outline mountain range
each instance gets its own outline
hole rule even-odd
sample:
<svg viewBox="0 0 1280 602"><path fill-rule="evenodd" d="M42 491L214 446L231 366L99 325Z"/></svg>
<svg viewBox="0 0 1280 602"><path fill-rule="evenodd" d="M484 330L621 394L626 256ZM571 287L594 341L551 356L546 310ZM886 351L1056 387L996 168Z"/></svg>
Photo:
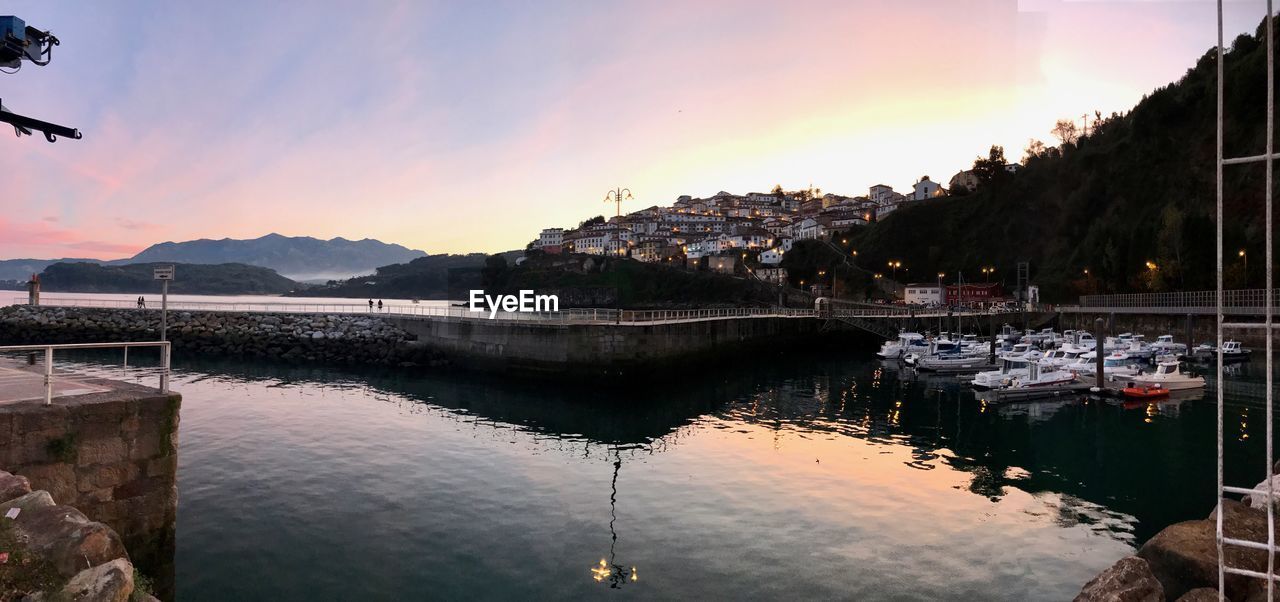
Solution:
<svg viewBox="0 0 1280 602"><path fill-rule="evenodd" d="M339 237L326 240L306 236L290 237L274 233L254 239L203 239L181 242L166 242L155 244L128 259L105 261L90 259L22 259L0 260L0 280L23 280L55 263L91 262L106 265L120 265L155 262L171 262L193 264L217 264L236 263L269 268L290 279L303 282L312 282L344 279L373 272L380 266L406 262L428 255L424 251L411 249L398 244L391 244L372 239L352 240Z"/></svg>

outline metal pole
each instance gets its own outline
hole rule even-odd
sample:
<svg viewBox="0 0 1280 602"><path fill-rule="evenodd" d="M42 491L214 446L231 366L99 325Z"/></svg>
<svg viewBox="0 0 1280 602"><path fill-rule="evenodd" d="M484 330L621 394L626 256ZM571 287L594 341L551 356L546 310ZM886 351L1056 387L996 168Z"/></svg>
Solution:
<svg viewBox="0 0 1280 602"><path fill-rule="evenodd" d="M51 405L52 398L53 378L53 347L45 347L44 362L45 400L44 405Z"/></svg>
<svg viewBox="0 0 1280 602"><path fill-rule="evenodd" d="M161 324L160 341L166 341L167 327L167 300L168 280L162 280L162 309Z"/></svg>
<svg viewBox="0 0 1280 602"><path fill-rule="evenodd" d="M162 369L160 387L162 393L169 393L169 384L171 353L171 345L167 343L161 348L162 358Z"/></svg>
<svg viewBox="0 0 1280 602"><path fill-rule="evenodd" d="M989 327L990 345L989 362L993 364L995 363L996 353L996 341L995 318L994 314L989 314Z"/></svg>
<svg viewBox="0 0 1280 602"><path fill-rule="evenodd" d="M1103 391L1104 381L1104 360L1105 350L1103 340L1098 339L1095 347L1096 379L1096 386L1099 392ZM1095 328L1100 332L1103 325L1102 317L1095 320Z"/></svg>
<svg viewBox="0 0 1280 602"><path fill-rule="evenodd" d="M1265 311L1266 335L1266 464L1265 471L1267 487L1267 542L1268 548L1267 561L1267 600L1274 600L1275 550L1275 492L1272 480L1274 456L1273 427L1273 376L1272 363L1273 341L1273 221L1272 217L1273 197L1274 99L1274 39L1272 0L1267 0L1267 16L1265 20L1267 56L1266 73L1267 96L1265 153L1266 157L1265 188L1266 233L1265 240L1265 286L1266 290Z"/></svg>
<svg viewBox="0 0 1280 602"><path fill-rule="evenodd" d="M1217 0L1217 25L1216 140L1216 336L1219 351L1223 343L1223 212L1223 146L1224 88L1223 1ZM1217 355L1216 369L1217 467L1216 545L1218 556L1218 580L1219 600L1224 599L1225 584L1223 532L1223 513L1222 496L1224 484L1223 457L1224 410L1223 358L1220 351Z"/></svg>

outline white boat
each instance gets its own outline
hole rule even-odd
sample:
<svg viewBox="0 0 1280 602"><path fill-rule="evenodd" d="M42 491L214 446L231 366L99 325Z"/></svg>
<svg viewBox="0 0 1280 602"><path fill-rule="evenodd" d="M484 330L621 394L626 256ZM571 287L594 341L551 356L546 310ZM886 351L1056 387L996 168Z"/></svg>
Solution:
<svg viewBox="0 0 1280 602"><path fill-rule="evenodd" d="M1128 378L1127 380L1136 384L1146 386L1157 386L1170 391L1205 388L1205 379L1201 376L1195 376L1181 372L1179 361L1171 361L1158 364L1155 372L1138 374Z"/></svg>
<svg viewBox="0 0 1280 602"><path fill-rule="evenodd" d="M1139 370L1134 361L1128 354L1122 351L1117 351L1104 357L1103 369L1105 377L1121 376L1126 377L1137 374ZM1082 375L1091 376L1096 374L1096 365L1097 351L1091 351L1080 355L1076 362L1064 367L1068 370Z"/></svg>
<svg viewBox="0 0 1280 602"><path fill-rule="evenodd" d="M927 350L928 346L924 336L918 333L910 332L900 333L897 340L885 342L876 355L885 359L900 359L906 354L912 352L918 352Z"/></svg>
<svg viewBox="0 0 1280 602"><path fill-rule="evenodd" d="M1013 379L1007 388L1011 390L1028 389L1048 389L1075 384L1076 376L1073 372L1059 368L1051 364L1046 364L1042 362L1037 362L1029 364L1029 370L1027 374Z"/></svg>
<svg viewBox="0 0 1280 602"><path fill-rule="evenodd" d="M1030 360L1019 357L1005 357L1000 359L1000 366L999 370L984 371L976 374L971 384L976 389L997 389L1009 386L1013 379L1026 376L1030 370L1030 365L1035 360Z"/></svg>
<svg viewBox="0 0 1280 602"><path fill-rule="evenodd" d="M961 371L980 370L991 365L985 352L967 350L958 343L944 339L933 341L930 345L930 352L919 356L914 361L913 365L920 370L944 371Z"/></svg>
<svg viewBox="0 0 1280 602"><path fill-rule="evenodd" d="M1046 361L1060 367L1064 367L1077 362L1082 354L1090 353L1090 350L1073 343L1065 343L1059 348L1046 353L1042 361Z"/></svg>
<svg viewBox="0 0 1280 602"><path fill-rule="evenodd" d="M1150 345L1155 350L1157 355L1181 355L1186 353L1188 345L1174 342L1172 335L1167 334L1158 336L1156 341Z"/></svg>
<svg viewBox="0 0 1280 602"><path fill-rule="evenodd" d="M1235 341L1225 341L1220 351L1221 356L1224 362L1240 362L1245 361L1249 358L1250 350L1243 348L1239 342Z"/></svg>

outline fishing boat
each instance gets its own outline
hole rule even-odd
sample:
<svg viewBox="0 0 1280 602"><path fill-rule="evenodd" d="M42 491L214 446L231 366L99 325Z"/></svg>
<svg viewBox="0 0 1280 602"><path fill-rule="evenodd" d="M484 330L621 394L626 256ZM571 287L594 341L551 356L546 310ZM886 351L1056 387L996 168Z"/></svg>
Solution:
<svg viewBox="0 0 1280 602"><path fill-rule="evenodd" d="M1138 374L1128 378L1134 386L1157 386L1167 391L1177 390L1200 389L1205 387L1205 379L1201 376L1188 374L1181 371L1179 362L1174 361L1158 363L1155 372Z"/></svg>
<svg viewBox="0 0 1280 602"><path fill-rule="evenodd" d="M1130 356L1122 351L1116 351L1104 357L1103 363L1104 377L1128 377L1136 374L1140 371ZM1095 375L1097 370L1096 363L1097 351L1090 351L1080 355L1075 363L1067 365L1065 369L1084 375Z"/></svg>
<svg viewBox="0 0 1280 602"><path fill-rule="evenodd" d="M997 389L1009 386L1013 379L1028 375L1032 361L1021 357L1007 357L1000 358L1000 369L978 372L971 383L972 388L983 390Z"/></svg>
<svg viewBox="0 0 1280 602"><path fill-rule="evenodd" d="M1177 355L1181 355L1187 353L1187 344L1179 343L1174 342L1172 335L1166 334L1158 336L1156 341L1150 345L1158 355L1164 355L1168 354Z"/></svg>
<svg viewBox="0 0 1280 602"><path fill-rule="evenodd" d="M1247 361L1251 351L1242 347L1238 341L1225 341L1219 353L1224 363Z"/></svg>
<svg viewBox="0 0 1280 602"><path fill-rule="evenodd" d="M918 333L910 332L900 333L897 340L885 342L876 354L879 357L885 359L900 359L907 353L923 351L927 350L928 346L924 336Z"/></svg>
<svg viewBox="0 0 1280 602"><path fill-rule="evenodd" d="M1041 362L1029 363L1027 374L1012 379L1007 388L1012 390L1029 389L1052 389L1076 383L1076 375L1068 370L1061 369L1054 365Z"/></svg>

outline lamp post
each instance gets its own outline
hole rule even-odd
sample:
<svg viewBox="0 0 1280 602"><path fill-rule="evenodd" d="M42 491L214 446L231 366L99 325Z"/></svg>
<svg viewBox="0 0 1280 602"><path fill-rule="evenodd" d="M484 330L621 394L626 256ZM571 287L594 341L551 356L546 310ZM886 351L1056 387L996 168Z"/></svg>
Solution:
<svg viewBox="0 0 1280 602"><path fill-rule="evenodd" d="M892 278L896 281L896 271L901 265L900 261L889 260L888 265L893 270L892 274Z"/></svg>
<svg viewBox="0 0 1280 602"><path fill-rule="evenodd" d="M1246 250L1242 248L1238 251L1238 255L1241 259L1243 263L1244 281L1244 287L1247 288L1248 286L1248 274L1247 255Z"/></svg>
<svg viewBox="0 0 1280 602"><path fill-rule="evenodd" d="M620 209L621 203L625 200L633 200L634 198L631 192L628 188L616 188L616 189L609 191L606 195L604 202L611 202L615 203L617 216L621 215Z"/></svg>

